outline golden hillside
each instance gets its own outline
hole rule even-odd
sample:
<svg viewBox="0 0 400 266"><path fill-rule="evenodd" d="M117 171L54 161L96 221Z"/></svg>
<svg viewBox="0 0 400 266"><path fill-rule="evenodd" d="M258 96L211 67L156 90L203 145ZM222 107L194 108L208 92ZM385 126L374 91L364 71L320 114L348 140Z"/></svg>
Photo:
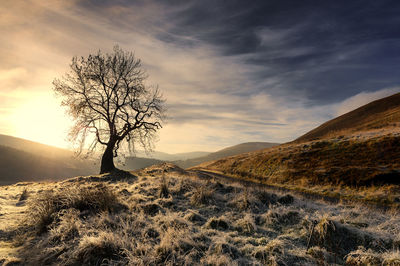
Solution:
<svg viewBox="0 0 400 266"><path fill-rule="evenodd" d="M300 137L295 141L301 142L324 138L325 137L330 137L353 133L359 131L363 131L388 127L393 126L398 126L397 122L400 122L400 92L391 96L380 99L360 107L352 111L342 115L323 124Z"/></svg>
<svg viewBox="0 0 400 266"><path fill-rule="evenodd" d="M392 125L400 122L400 93L395 95L373 102L332 120L309 132L295 141L260 151L251 153L243 154L201 164L196 168L217 172L247 180L251 180L273 186L277 186L337 197L357 198L369 201L381 201L384 197L376 196L380 193L398 194L390 191L400 189L400 128ZM400 202L400 198L384 198L384 203ZM371 186L376 187L381 191L374 196L371 195ZM360 186L369 191L362 195ZM345 193L342 191L344 187L350 190Z"/></svg>

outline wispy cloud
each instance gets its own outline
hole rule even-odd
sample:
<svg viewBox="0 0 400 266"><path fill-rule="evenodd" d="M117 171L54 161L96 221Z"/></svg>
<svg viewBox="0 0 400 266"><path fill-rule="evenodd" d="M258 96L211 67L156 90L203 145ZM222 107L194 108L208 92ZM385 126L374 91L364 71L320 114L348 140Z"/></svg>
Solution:
<svg viewBox="0 0 400 266"><path fill-rule="evenodd" d="M398 71L400 35L398 14L400 5L382 1L378 2L323 4L319 1L287 5L279 1L147 1L53 1L31 0L22 2L7 0L0 7L0 33L3 37L0 46L0 94L3 117L27 106L43 95L52 95L51 81L66 72L72 56L86 55L97 50L110 51L113 45L118 44L124 49L134 51L142 60L150 76L149 83L158 84L167 99L169 120L161 133L157 149L172 152L195 150L213 150L244 141L268 141L281 142L291 140L337 114L375 97L396 91L396 89L378 91L383 88L394 87L400 83L400 75ZM3 133L16 134L6 130L21 122L2 119L0 125ZM45 121L38 119L37 124L46 129ZM50 111L42 109L43 116Z"/></svg>

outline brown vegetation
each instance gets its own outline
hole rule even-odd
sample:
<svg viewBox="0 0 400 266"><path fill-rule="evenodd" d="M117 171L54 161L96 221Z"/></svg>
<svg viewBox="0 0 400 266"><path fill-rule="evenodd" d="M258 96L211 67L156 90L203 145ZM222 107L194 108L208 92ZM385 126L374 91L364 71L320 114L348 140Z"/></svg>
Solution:
<svg viewBox="0 0 400 266"><path fill-rule="evenodd" d="M313 265L354 263L373 259L382 262L397 262L400 258L398 254L400 227L398 214L380 213L357 206L338 206L315 202L311 203L287 194L280 195L251 184L243 185L188 172L168 164L141 171L123 179L109 178L105 175L96 177L77 178L61 183L35 184L10 187L1 194L6 195L7 191L17 191L13 199L17 203L22 192L29 189L29 196L20 208L27 208L21 219L27 221L14 230L20 231L18 239L10 234L10 239L17 247L4 263L10 262L21 265L167 265L197 264L204 265L285 265ZM316 225L308 248L307 241L310 237L311 226L315 220ZM359 223L367 226L355 227ZM159 192L168 190L168 194Z"/></svg>
<svg viewBox="0 0 400 266"><path fill-rule="evenodd" d="M344 198L359 199L385 205L400 204L400 135L397 131L384 135L360 135L314 141L310 142L285 144L258 152L240 155L202 164L193 169L204 169L210 171L214 171L242 179L249 180L273 186L283 187L302 191L307 193L323 195L329 198ZM385 193L391 191L389 196Z"/></svg>

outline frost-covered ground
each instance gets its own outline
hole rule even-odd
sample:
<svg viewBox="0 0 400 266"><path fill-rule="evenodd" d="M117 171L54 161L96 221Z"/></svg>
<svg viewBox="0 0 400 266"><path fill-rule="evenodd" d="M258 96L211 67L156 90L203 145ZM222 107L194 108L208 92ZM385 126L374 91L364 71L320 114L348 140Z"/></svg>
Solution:
<svg viewBox="0 0 400 266"><path fill-rule="evenodd" d="M3 264L42 265L169 265L197 264L206 265L344 265L400 265L400 214L394 210L385 211L367 208L358 204L332 204L304 199L254 186L231 182L194 172L187 172L173 165L165 165L148 168L131 176L121 173L100 176L80 177L59 183L23 183L0 188L0 255Z"/></svg>

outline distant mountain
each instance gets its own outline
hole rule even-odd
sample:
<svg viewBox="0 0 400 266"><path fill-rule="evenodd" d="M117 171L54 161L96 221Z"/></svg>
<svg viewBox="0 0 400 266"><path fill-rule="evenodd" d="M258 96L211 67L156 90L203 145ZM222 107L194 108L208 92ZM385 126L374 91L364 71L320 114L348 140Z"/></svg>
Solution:
<svg viewBox="0 0 400 266"><path fill-rule="evenodd" d="M244 153L263 149L272 147L280 144L275 143L262 142L248 142L225 148L216 152L208 154L208 155L196 158L185 160L175 161L174 163L183 168L188 168L200 164L204 162L220 159L226 157Z"/></svg>
<svg viewBox="0 0 400 266"><path fill-rule="evenodd" d="M344 135L354 132L386 127L392 125L396 125L396 123L400 122L400 93L377 100L356 109L324 123L318 127L305 134L297 139L296 140L297 142L301 142L335 136Z"/></svg>
<svg viewBox="0 0 400 266"><path fill-rule="evenodd" d="M24 181L58 180L69 177L80 175L86 175L98 173L98 165L96 166L93 161L85 160L81 160L73 157L73 152L68 150L54 147L23 139L5 135L0 135L0 185L4 185Z"/></svg>

